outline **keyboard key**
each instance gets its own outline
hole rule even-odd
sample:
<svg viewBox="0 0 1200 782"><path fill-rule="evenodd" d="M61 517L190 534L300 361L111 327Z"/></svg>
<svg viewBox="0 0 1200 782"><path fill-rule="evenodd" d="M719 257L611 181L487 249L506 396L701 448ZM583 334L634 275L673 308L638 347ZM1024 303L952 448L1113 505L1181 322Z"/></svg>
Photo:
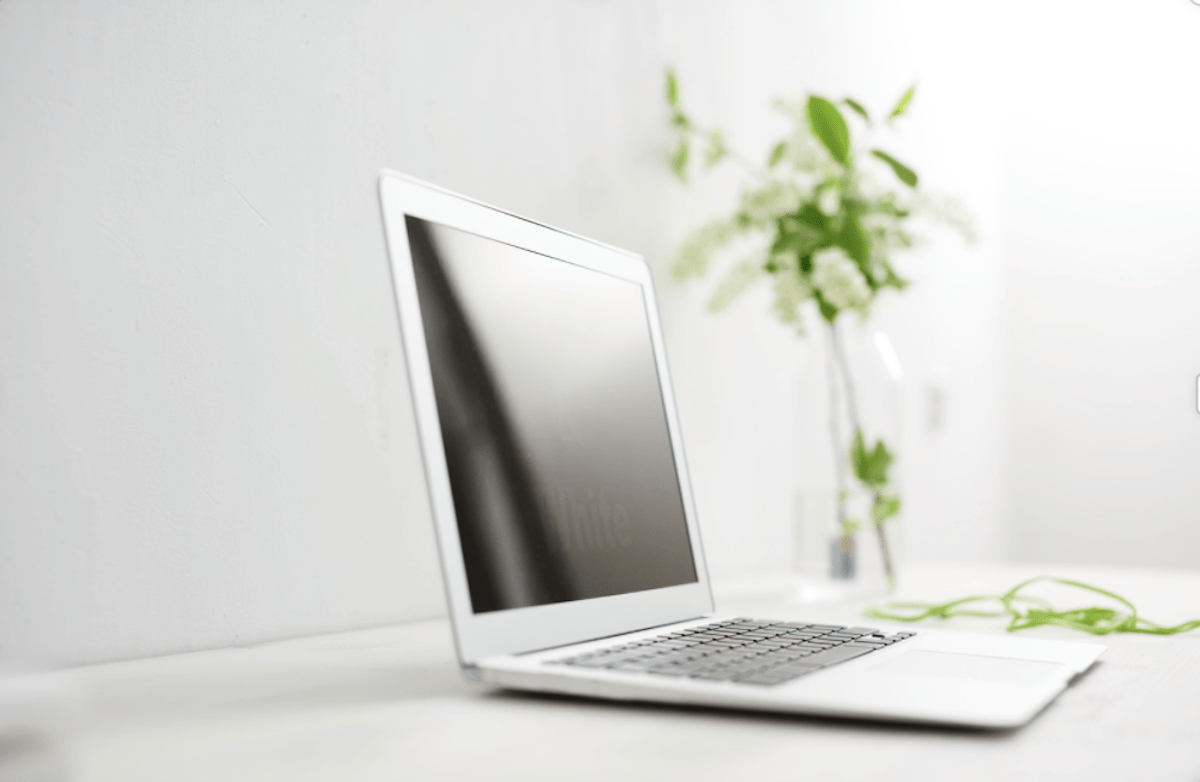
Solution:
<svg viewBox="0 0 1200 782"><path fill-rule="evenodd" d="M814 650L804 649L790 649L788 656L788 660L799 660L810 656L818 652Z"/></svg>

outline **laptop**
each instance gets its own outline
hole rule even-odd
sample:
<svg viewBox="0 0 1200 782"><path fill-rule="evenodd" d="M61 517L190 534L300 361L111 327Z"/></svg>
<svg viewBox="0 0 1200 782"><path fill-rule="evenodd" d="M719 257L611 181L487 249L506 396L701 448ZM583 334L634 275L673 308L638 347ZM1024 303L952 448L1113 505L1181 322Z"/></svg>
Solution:
<svg viewBox="0 0 1200 782"><path fill-rule="evenodd" d="M987 728L1012 728L1029 721L1105 651L1097 644L870 626L851 618L841 625L715 614L649 266L638 255L538 223L385 169L378 182L394 292L457 655L468 678L502 687L601 698Z"/></svg>

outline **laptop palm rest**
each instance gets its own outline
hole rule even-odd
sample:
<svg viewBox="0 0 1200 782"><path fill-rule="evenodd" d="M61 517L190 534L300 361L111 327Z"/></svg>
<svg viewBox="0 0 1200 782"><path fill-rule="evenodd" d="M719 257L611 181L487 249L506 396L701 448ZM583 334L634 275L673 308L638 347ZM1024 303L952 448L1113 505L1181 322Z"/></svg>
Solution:
<svg viewBox="0 0 1200 782"><path fill-rule="evenodd" d="M885 674L976 681L1001 684L1022 685L1034 685L1043 683L1050 678L1061 677L1063 663L978 655L919 650L914 650L896 656L869 668L869 672Z"/></svg>

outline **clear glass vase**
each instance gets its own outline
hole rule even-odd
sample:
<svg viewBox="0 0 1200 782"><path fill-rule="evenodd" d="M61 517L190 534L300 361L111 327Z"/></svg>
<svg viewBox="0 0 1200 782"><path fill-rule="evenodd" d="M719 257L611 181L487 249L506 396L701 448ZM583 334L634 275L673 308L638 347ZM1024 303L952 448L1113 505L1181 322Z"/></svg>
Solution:
<svg viewBox="0 0 1200 782"><path fill-rule="evenodd" d="M865 485L855 474L850 455L855 432L861 430L868 450L882 440L895 459L889 464L886 496L903 496L901 480L903 368L887 333L853 316L842 315L833 328L822 321L812 323L804 340L796 422L798 478L795 499L793 558L800 599L818 601L883 595L893 588L898 571L902 525L898 514L877 525L871 513L879 493Z"/></svg>

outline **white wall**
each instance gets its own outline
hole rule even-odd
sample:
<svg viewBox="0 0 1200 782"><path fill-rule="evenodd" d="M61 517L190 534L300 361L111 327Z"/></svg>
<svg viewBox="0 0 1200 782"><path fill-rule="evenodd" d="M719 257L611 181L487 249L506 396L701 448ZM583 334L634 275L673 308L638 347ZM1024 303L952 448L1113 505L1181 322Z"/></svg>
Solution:
<svg viewBox="0 0 1200 782"><path fill-rule="evenodd" d="M1200 417L1197 413L1197 376L1200 372L1200 233L1196 216L1200 208L1200 5L1182 0L1150 0L1137 3L1057 3L1039 7L1036 24L1015 26L1009 116L1004 209L1010 279L1007 331L1011 339L1008 369L1011 484L1014 553L1022 558L1197 567L1200 562Z"/></svg>
<svg viewBox="0 0 1200 782"><path fill-rule="evenodd" d="M388 299L372 177L394 142L385 51L399 21L379 14L320 13L320 6L184 9L124 3L13 3L0 5L0 167L0 596L0 644L5 655L63 662L121 657L358 626L439 610L423 497L407 408L404 374Z"/></svg>
<svg viewBox="0 0 1200 782"><path fill-rule="evenodd" d="M726 126L732 139L758 153L782 127L767 107L770 96L818 90L885 106L916 77L920 92L897 148L932 187L962 194L980 219L983 241L970 249L943 235L904 262L918 286L880 311L912 377L907 403L908 549L916 557L996 558L1005 551L1001 214L1003 123L993 97L1014 59L994 30L1000 11L957 4L608 2L280 3L161 6L109 0L46 2L0 2L0 320L0 656L64 663L215 646L427 616L442 608L373 188L376 169L387 165L551 223L643 252L661 273L684 231L729 200L731 179L684 191L664 173L663 65L675 63L694 111ZM719 320L702 312L703 290L679 287L660 274L665 326L710 562L716 574L783 565L797 467L793 427L800 347L750 298ZM935 432L924 426L924 399L933 385L947 394L946 424ZM1034 367L1012 373L1034 382Z"/></svg>

